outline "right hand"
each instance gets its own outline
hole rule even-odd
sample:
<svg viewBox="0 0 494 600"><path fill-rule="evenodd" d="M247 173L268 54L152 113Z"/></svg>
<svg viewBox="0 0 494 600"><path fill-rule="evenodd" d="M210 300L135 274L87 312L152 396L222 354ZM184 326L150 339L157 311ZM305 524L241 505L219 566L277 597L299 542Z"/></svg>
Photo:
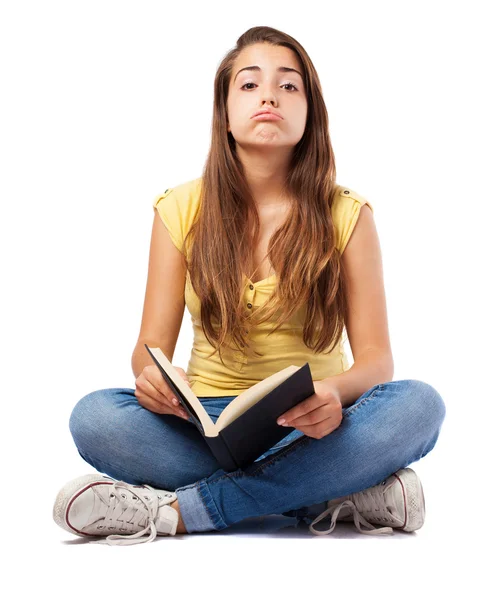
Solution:
<svg viewBox="0 0 494 600"><path fill-rule="evenodd" d="M160 414L173 414L188 421L189 416L180 405L175 405L171 400L176 396L164 379L157 365L153 364L145 367L135 382L136 386L135 395L140 405L153 412ZM192 386L184 370L179 367L174 367L189 386Z"/></svg>

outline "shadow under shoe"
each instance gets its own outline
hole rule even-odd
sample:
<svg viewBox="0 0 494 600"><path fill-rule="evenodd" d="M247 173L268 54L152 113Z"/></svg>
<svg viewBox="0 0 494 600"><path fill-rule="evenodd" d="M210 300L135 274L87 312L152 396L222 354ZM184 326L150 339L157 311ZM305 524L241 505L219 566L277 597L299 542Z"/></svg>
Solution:
<svg viewBox="0 0 494 600"><path fill-rule="evenodd" d="M407 467L396 472L380 483L370 488L335 499L326 502L326 509L309 524L310 531L317 535L328 535L334 530L337 520L349 522L353 521L358 531L364 534L373 535L394 534L394 528L409 532L417 530L423 525L425 518L425 500L422 485L418 476L413 469ZM331 526L325 530L314 529L314 525L329 515L331 519ZM385 525L376 529L372 524ZM362 525L369 527L369 531L362 529ZM320 508L321 504L312 506Z"/></svg>
<svg viewBox="0 0 494 600"><path fill-rule="evenodd" d="M159 535L175 535L179 519L177 510L169 505L177 499L175 492L156 489L148 485L134 485L119 481L105 475L89 474L74 479L65 484L58 493L53 506L53 518L58 525L69 532L82 537L106 536L106 539L89 542L112 545L128 545L151 542ZM116 530L125 534L114 534Z"/></svg>

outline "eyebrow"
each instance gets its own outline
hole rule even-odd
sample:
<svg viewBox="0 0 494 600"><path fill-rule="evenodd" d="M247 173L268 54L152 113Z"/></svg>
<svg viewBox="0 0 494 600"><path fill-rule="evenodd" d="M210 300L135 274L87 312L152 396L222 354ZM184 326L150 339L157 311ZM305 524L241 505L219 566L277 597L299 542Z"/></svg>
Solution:
<svg viewBox="0 0 494 600"><path fill-rule="evenodd" d="M302 79L303 79L302 74L296 69L289 67L281 66L277 68L277 72L287 73L290 72L295 72L299 74ZM248 66L243 68L238 71L234 79L234 82L239 73L245 70L256 71L260 71L262 70L259 66L255 65L251 65L253 66Z"/></svg>

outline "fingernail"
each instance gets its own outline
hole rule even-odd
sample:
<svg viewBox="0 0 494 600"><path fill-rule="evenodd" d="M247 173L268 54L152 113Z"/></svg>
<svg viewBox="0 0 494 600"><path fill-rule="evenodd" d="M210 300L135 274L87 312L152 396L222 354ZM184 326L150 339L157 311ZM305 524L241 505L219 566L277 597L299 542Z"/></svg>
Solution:
<svg viewBox="0 0 494 600"><path fill-rule="evenodd" d="M281 424L285 423L285 419L281 418L277 420L277 422L279 425L283 425Z"/></svg>
<svg viewBox="0 0 494 600"><path fill-rule="evenodd" d="M178 406L178 404L179 404L177 399L175 398L172 399L174 405Z"/></svg>

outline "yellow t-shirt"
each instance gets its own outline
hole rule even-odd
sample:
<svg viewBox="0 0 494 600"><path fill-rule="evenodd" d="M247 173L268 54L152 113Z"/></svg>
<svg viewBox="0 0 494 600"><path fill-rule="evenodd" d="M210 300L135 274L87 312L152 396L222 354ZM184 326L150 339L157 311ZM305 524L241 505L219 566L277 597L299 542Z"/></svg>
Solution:
<svg viewBox="0 0 494 600"><path fill-rule="evenodd" d="M274 373L291 365L302 366L308 361L314 382L340 373L350 368L344 348L345 328L339 343L329 355L318 354L306 347L302 340L304 310L299 310L273 334L267 337L267 333L274 328L274 323L264 322L256 328L251 327L248 335L249 345L265 356L249 358L239 351L225 349L223 356L225 367L221 363L218 352L207 358L214 348L207 341L200 324L200 302L190 283L189 273L187 272L185 291L185 302L192 319L193 331L193 346L186 372L191 383L191 388L197 397L235 396ZM191 226L198 209L202 177L166 190L155 198L153 202L176 247L182 252L184 239ZM338 186L339 190L332 208L332 214L337 233L336 245L341 254L345 249L358 218L361 206L366 202L374 213L371 203L348 187ZM253 310L265 302L274 289L276 273L267 278L254 283L244 275L245 283L244 297L246 305L250 302Z"/></svg>

